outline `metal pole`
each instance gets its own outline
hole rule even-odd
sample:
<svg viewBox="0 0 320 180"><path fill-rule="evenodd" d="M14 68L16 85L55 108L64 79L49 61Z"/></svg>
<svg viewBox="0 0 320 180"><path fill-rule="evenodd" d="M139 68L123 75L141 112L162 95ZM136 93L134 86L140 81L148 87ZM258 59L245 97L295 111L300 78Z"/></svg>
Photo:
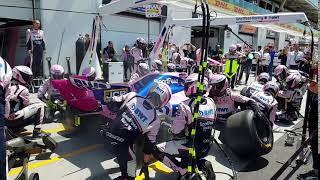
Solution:
<svg viewBox="0 0 320 180"><path fill-rule="evenodd" d="M35 16L35 0L32 0L32 9L33 15L33 19L34 21L36 17Z"/></svg>
<svg viewBox="0 0 320 180"><path fill-rule="evenodd" d="M148 34L147 45L146 49L147 47L147 57L149 60L148 59L149 63L149 67L151 67L151 59L149 57L150 52L149 51L150 37L150 18L148 18Z"/></svg>

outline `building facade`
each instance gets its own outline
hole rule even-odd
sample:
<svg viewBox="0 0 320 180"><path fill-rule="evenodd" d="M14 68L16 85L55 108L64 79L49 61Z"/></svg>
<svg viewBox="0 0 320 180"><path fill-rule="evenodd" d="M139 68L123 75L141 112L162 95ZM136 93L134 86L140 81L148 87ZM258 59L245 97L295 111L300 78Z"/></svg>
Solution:
<svg viewBox="0 0 320 180"><path fill-rule="evenodd" d="M71 61L71 69L72 73L76 73L76 58L75 43L80 35L91 34L93 20L101 3L108 3L111 1L91 0L70 0L66 1L60 0L1 0L0 5L0 37L1 41L0 48L0 55L7 59L11 65L15 65L22 64L26 56L25 37L25 31L30 27L32 19L40 19L42 24L42 28L45 32L45 39L47 46L47 52L45 56L52 58L52 64L58 63L67 69L66 57L70 57ZM159 34L168 12L172 12L173 18L191 18L195 12L194 7L195 0L181 0L167 5L165 14L159 18L148 19L144 17L143 8L131 9L125 12L103 17L102 36L101 35L102 48L105 47L108 41L113 41L117 51L121 54L122 49L125 44L132 46L138 36L147 39L148 35L148 20L150 24L150 40L155 41ZM282 49L291 38L300 41L304 40L302 33L304 28L299 25L272 25L268 26L258 25L228 25L232 30L256 49L259 46L264 46L270 42L274 43L277 49ZM218 16L227 16L270 13L278 11L281 4L272 1L271 6L265 3L264 6L261 0L248 2L243 0L209 0L210 6L216 12ZM176 27L173 32L169 40L177 45L182 45L186 42L191 42L198 46L201 44L201 28L197 27ZM243 43L231 33L222 27L211 27L210 46L214 47L219 44L224 50L228 49L229 45L235 43ZM48 75L48 68L45 60L44 71ZM262 0L268 2L268 0Z"/></svg>

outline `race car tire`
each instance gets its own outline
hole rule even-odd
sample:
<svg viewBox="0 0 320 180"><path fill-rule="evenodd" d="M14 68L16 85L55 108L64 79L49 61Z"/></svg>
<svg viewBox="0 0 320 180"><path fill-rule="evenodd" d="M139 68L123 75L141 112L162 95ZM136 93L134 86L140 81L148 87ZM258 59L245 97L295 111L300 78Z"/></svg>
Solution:
<svg viewBox="0 0 320 180"><path fill-rule="evenodd" d="M39 174L37 173L34 173L30 174L30 175L28 179L29 180L40 180Z"/></svg>
<svg viewBox="0 0 320 180"><path fill-rule="evenodd" d="M273 146L273 134L270 122L268 121L266 122L261 119L256 119L253 110L246 110L235 114L231 116L227 119L225 131L225 138L226 144L233 152L241 157L256 157L267 154L272 150Z"/></svg>
<svg viewBox="0 0 320 180"><path fill-rule="evenodd" d="M248 88L246 87L245 87L241 90L240 94L244 96L246 96L246 92Z"/></svg>

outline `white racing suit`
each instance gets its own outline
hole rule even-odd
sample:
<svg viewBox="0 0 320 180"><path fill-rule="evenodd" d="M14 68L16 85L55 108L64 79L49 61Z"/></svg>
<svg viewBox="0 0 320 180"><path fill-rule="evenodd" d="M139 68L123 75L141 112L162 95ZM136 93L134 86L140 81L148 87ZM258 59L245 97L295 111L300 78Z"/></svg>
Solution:
<svg viewBox="0 0 320 180"><path fill-rule="evenodd" d="M251 96L251 99L255 100L257 103L260 109L273 124L275 122L276 114L277 110L278 112L278 103L276 99L273 96L262 91L258 92L254 92Z"/></svg>
<svg viewBox="0 0 320 180"><path fill-rule="evenodd" d="M241 92L242 94L243 95L247 97L251 97L255 92L259 92L263 91L263 89L264 85L260 84L258 81L254 81L256 82L253 82L249 85L245 91L246 92Z"/></svg>
<svg viewBox="0 0 320 180"><path fill-rule="evenodd" d="M283 108L282 106L279 112L277 112L278 119L285 119L289 121L293 121L297 119L298 117L297 112L300 110L301 102L303 98L303 93L301 89L288 89L290 90L279 91L278 96L278 98L282 98L282 100L284 99Z"/></svg>
<svg viewBox="0 0 320 180"><path fill-rule="evenodd" d="M172 123L169 132L174 135L185 134L187 131L187 135L180 139L172 140L167 142L161 143L157 145L163 152L170 154L177 157L182 157L181 162L182 162L181 166L187 169L187 165L189 156L189 152L188 148L190 147L191 143L188 132L190 132L191 128L192 117L193 115L192 110L195 104L195 98L192 98L180 103L179 109L176 117ZM216 107L214 101L210 98L206 97L199 107L199 117L197 120L197 126L195 138L196 139L195 146L197 161L198 166L200 171L204 166L205 161L203 158L207 156L211 146L211 141L213 125L216 118Z"/></svg>
<svg viewBox="0 0 320 180"><path fill-rule="evenodd" d="M182 175L186 173L185 169L179 167L177 160L162 152L158 149L155 143L157 134L159 130L160 124L160 120L157 115L155 110L148 102L145 98L138 96L136 93L132 92L122 96L113 97L111 101L115 103L115 106L120 103L122 104L119 111L117 113L117 117L112 123L111 127L105 134L109 140L112 145L114 145L114 152L119 164L121 172L122 178L133 179L136 175L137 163L134 150L134 144L137 139L142 136L145 137L144 143L144 147L143 152L146 154L151 154L158 160L162 162L167 166L178 172Z"/></svg>
<svg viewBox="0 0 320 180"><path fill-rule="evenodd" d="M35 103L31 104L30 102L28 89L24 86L20 85L12 85L9 89L8 93L6 93L5 116L7 118L6 122L6 126L10 129L19 129L24 127L25 126L33 124L35 125L35 130L36 130L40 131L43 120L44 114L44 104L42 103ZM12 120L8 120L8 118L10 114L14 114L15 118Z"/></svg>

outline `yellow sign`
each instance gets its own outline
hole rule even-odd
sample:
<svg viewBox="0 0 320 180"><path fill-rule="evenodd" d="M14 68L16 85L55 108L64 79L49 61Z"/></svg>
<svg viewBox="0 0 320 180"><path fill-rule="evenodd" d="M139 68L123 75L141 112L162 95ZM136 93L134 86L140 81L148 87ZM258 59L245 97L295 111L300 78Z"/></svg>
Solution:
<svg viewBox="0 0 320 180"><path fill-rule="evenodd" d="M122 89L106 90L104 92L104 101L107 102L110 97L116 96L120 96L128 93L128 89L126 88L122 88Z"/></svg>
<svg viewBox="0 0 320 180"><path fill-rule="evenodd" d="M232 78L237 72L239 65L236 59L232 60L232 64L231 65L231 60L227 59L229 60L226 61L224 74L229 78ZM231 68L231 72L230 74L230 70Z"/></svg>

